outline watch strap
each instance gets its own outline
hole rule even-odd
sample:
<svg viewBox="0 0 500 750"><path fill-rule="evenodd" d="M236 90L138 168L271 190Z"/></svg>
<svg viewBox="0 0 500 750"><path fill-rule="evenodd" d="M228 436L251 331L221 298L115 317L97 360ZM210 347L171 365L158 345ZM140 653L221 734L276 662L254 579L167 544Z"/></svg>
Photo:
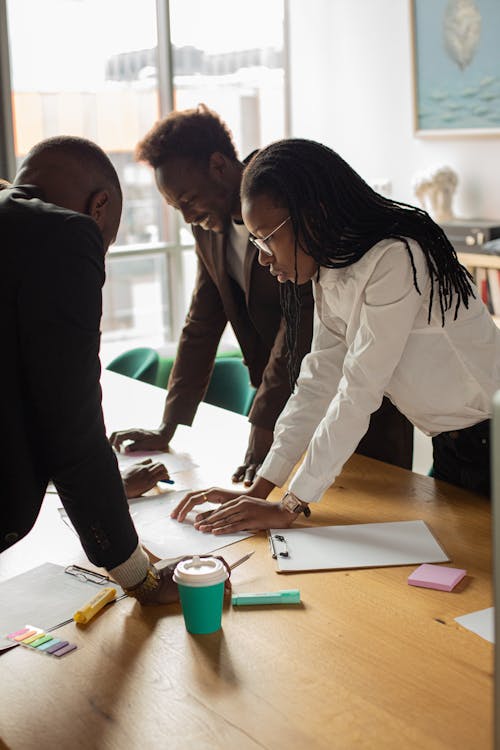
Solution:
<svg viewBox="0 0 500 750"><path fill-rule="evenodd" d="M133 587L123 589L126 594L135 598L141 603L143 601L154 591L160 587L160 575L157 569L153 565L149 565L146 576L140 583Z"/></svg>
<svg viewBox="0 0 500 750"><path fill-rule="evenodd" d="M292 513L296 513L298 514L303 513L305 517L309 517L311 515L311 511L308 504L303 502L298 498L291 491L287 491L283 497L281 501L281 507L287 510Z"/></svg>

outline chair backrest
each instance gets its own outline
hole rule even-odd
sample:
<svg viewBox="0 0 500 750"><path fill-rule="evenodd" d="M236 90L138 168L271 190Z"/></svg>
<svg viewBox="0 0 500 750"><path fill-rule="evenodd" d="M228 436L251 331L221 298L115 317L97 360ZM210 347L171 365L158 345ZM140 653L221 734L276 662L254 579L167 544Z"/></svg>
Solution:
<svg viewBox="0 0 500 750"><path fill-rule="evenodd" d="M135 379L155 385L159 359L159 355L154 349L147 347L140 347L126 351L119 355L108 364L106 369L122 374Z"/></svg>
<svg viewBox="0 0 500 750"><path fill-rule="evenodd" d="M156 377L156 381L155 383L158 387L166 389L170 375L175 359L174 357L166 357L159 355L159 362Z"/></svg>
<svg viewBox="0 0 500 750"><path fill-rule="evenodd" d="M248 370L240 357L226 357L224 358L216 358L213 373L203 401L247 416L256 390L250 385Z"/></svg>

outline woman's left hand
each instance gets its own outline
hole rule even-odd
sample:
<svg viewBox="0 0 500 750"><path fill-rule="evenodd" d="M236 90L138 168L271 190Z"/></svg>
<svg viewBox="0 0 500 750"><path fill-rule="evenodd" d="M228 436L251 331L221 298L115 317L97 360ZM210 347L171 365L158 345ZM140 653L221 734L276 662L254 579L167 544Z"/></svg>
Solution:
<svg viewBox="0 0 500 750"><path fill-rule="evenodd" d="M198 514L194 524L195 528L203 532L209 532L219 535L245 530L261 530L271 528L288 528L297 516L282 508L279 503L272 503L265 500L247 496L243 496L227 502L219 509Z"/></svg>

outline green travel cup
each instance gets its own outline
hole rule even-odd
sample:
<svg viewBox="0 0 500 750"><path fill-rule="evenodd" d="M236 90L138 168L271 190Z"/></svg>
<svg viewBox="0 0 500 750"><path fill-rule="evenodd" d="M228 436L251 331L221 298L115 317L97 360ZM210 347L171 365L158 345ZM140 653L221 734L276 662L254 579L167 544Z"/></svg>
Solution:
<svg viewBox="0 0 500 750"><path fill-rule="evenodd" d="M227 570L221 560L214 557L204 557L194 556L178 563L174 572L173 580L177 583L186 629L192 634L205 634L214 632L220 629L221 625L224 590L224 583L228 576Z"/></svg>

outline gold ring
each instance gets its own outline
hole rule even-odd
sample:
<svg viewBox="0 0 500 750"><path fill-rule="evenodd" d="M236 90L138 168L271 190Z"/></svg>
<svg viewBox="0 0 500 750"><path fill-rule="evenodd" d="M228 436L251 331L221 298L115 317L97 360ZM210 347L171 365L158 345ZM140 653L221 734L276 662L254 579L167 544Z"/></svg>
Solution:
<svg viewBox="0 0 500 750"><path fill-rule="evenodd" d="M203 493L203 498L204 502L207 502L208 500L206 493Z"/></svg>

